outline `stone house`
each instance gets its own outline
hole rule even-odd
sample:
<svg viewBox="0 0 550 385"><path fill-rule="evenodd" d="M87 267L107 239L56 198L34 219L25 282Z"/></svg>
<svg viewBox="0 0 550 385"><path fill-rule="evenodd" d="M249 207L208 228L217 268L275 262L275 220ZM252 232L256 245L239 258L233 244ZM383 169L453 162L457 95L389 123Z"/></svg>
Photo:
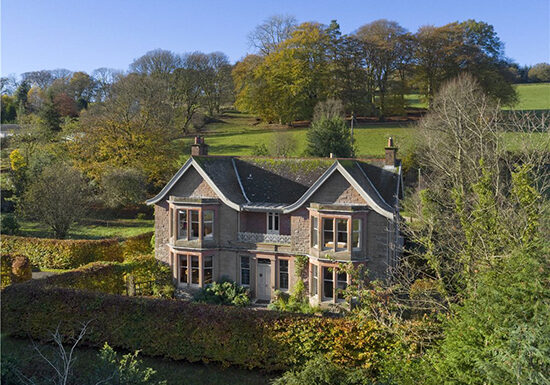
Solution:
<svg viewBox="0 0 550 385"><path fill-rule="evenodd" d="M340 290L348 284L349 277L337 269L338 262L365 264L373 278L387 279L390 270L399 260L401 239L398 228L399 214L399 201L402 196L402 180L400 163L396 158L396 150L390 137L385 159L282 158L222 156L208 156L208 148L202 137L197 137L192 148L192 155L157 196L146 202L155 206L155 256L171 266L175 282L182 288L198 288L225 277L249 287L253 297L258 300L269 301L276 290L291 291L295 282L295 259L297 255L308 256L307 283L311 303L318 304L337 302L341 296Z"/></svg>

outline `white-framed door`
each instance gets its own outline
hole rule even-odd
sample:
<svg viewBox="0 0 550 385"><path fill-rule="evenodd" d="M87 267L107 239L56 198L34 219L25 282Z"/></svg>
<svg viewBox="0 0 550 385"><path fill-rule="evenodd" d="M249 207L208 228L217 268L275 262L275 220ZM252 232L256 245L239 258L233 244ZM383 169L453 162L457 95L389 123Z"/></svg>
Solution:
<svg viewBox="0 0 550 385"><path fill-rule="evenodd" d="M263 263L259 261L257 265L257 291L256 295L257 299L262 300L271 300L271 267L270 263Z"/></svg>

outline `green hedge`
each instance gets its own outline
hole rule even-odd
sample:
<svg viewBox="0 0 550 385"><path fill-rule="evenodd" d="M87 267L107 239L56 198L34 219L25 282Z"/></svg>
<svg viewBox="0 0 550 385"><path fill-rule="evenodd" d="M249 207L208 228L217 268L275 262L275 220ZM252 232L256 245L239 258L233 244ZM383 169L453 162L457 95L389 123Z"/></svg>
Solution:
<svg viewBox="0 0 550 385"><path fill-rule="evenodd" d="M118 239L90 240L62 240L42 238L35 238L15 236L3 236L0 245L4 253L5 252L23 255L28 257L32 265L42 268L68 269L78 267L96 261L122 261L122 248Z"/></svg>
<svg viewBox="0 0 550 385"><path fill-rule="evenodd" d="M34 281L10 286L3 290L1 307L2 333L20 337L48 340L52 332L59 324L61 333L69 336L77 333L83 321L92 320L83 342L89 346L100 347L106 342L115 348L133 351L137 349L150 356L160 356L178 360L212 362L249 368L259 368L269 371L285 370L320 354L341 365L366 368L374 377L380 368L391 339L373 322L362 322L352 319L319 317L233 307L208 305L175 300L120 296L94 292L62 288L48 288Z"/></svg>
<svg viewBox="0 0 550 385"><path fill-rule="evenodd" d="M23 255L28 257L32 265L42 268L67 269L77 268L95 261L113 261L122 262L125 257L152 253L150 241L153 233L150 232L133 237L128 238L121 243L119 239L85 240L64 240L3 235L0 242L0 246L3 252Z"/></svg>
<svg viewBox="0 0 550 385"><path fill-rule="evenodd" d="M13 283L17 283L26 281L32 278L31 264L28 258L24 256L2 253L0 258L1 274L1 282L0 286L3 288Z"/></svg>
<svg viewBox="0 0 550 385"><path fill-rule="evenodd" d="M134 282L149 282L154 281L146 295L158 294L166 295L170 290L165 289L166 285L171 288L173 293L172 275L169 267L164 265L152 256L135 256L132 260L123 263L111 262L94 262L74 270L42 279L35 284L46 289L51 288L65 288L78 289L95 292L101 292L111 294L126 294L127 280L129 276L132 276Z"/></svg>

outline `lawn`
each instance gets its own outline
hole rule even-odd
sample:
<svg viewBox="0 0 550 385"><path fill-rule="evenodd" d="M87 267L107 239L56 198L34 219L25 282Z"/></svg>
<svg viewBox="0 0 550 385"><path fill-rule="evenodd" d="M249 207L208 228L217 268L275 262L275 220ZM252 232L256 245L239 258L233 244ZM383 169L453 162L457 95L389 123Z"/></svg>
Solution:
<svg viewBox="0 0 550 385"><path fill-rule="evenodd" d="M203 132L208 135L206 141L209 146L209 153L215 155L252 155L255 146L262 144L269 146L275 135L282 134L295 136L297 147L291 155L295 156L302 156L306 149L307 143L306 138L307 128L283 128L260 123L259 125L253 116L245 114L233 113L223 114L219 122L209 124ZM415 129L406 124L392 123L382 124L360 124L355 130L354 134L356 141L358 157L383 157L386 143L389 136L394 137L396 144L402 148L406 148L410 143ZM190 145L190 139L186 139Z"/></svg>
<svg viewBox="0 0 550 385"><path fill-rule="evenodd" d="M231 368L225 369L217 365L195 364L148 357L139 355L145 366L150 367L157 371L156 379L165 379L169 385L177 385L181 384L192 385L204 384L215 385L235 384L252 385L268 384L271 378L256 372ZM1 340L1 354L3 365L5 360L14 363L27 377L34 376L46 377L51 376L51 370L43 360L38 357L29 340L25 339L18 339L2 335ZM94 373L98 362L97 350L89 348L77 348L74 375L81 379ZM52 357L54 353L53 345L42 345L41 349L48 357ZM4 373L4 366L2 372Z"/></svg>
<svg viewBox="0 0 550 385"><path fill-rule="evenodd" d="M518 94L519 102L511 109L518 110L550 110L550 83L539 83L535 84L522 84L514 85Z"/></svg>
<svg viewBox="0 0 550 385"><path fill-rule="evenodd" d="M550 110L550 83L537 83L535 84L515 84L514 87L516 89L518 96L518 103L511 107L504 107L505 110ZM427 103L424 102L419 94L409 94L404 96L409 107L422 108L427 108Z"/></svg>
<svg viewBox="0 0 550 385"><path fill-rule="evenodd" d="M125 238L153 231L154 227L154 219L113 219L109 220L88 218L83 220L71 227L67 238L74 239L87 239L118 238ZM19 220L21 235L32 237L52 237L51 231L46 225L32 221Z"/></svg>

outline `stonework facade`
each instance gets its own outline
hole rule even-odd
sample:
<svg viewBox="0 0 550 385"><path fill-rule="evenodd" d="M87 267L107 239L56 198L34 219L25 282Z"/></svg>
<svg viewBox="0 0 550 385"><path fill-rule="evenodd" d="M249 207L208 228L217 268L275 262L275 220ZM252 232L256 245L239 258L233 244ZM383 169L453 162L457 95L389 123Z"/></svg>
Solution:
<svg viewBox="0 0 550 385"><path fill-rule="evenodd" d="M276 290L291 291L297 280L295 258L299 255L309 258L304 276L312 303L327 303L339 301L339 290L349 283L349 278L335 268L340 261L366 265L373 278L385 279L388 275L388 267L395 264L397 248L390 242L399 238L398 234L388 234L397 229L396 223L398 216L390 212L391 216L365 199L369 197L352 186L344 170L339 168L307 190L299 204L290 205L258 203L254 206L246 201L236 206L225 194L215 193L226 187L216 184L199 166L192 163L155 198L155 253L157 258L171 266L174 280L179 287L192 289L201 287L214 281L226 278L249 287L252 295L259 300L268 300L274 297ZM241 182L240 187L246 200L246 192Z"/></svg>

